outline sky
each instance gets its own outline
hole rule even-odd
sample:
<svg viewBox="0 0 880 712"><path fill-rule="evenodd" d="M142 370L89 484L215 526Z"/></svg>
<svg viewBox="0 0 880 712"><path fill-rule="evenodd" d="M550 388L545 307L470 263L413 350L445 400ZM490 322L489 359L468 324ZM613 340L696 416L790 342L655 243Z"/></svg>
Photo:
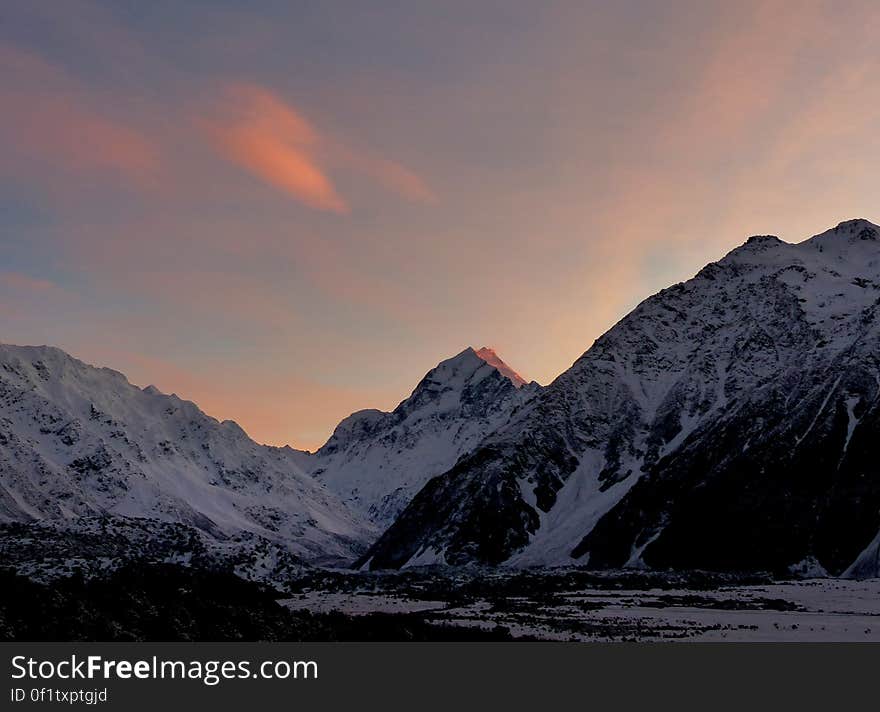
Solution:
<svg viewBox="0 0 880 712"><path fill-rule="evenodd" d="M139 386L152 385L194 401L215 418L237 420L256 441L313 449L323 444L337 422L357 409L394 407L437 362L469 346L491 346L524 377L548 384L644 297L693 274L754 234L774 234L794 243L855 216L879 222L877 167L880 157L880 6L873 2L795 0L566 2L521 0L357 1L5 0L0 15L0 342L57 345L87 362L114 367Z"/></svg>

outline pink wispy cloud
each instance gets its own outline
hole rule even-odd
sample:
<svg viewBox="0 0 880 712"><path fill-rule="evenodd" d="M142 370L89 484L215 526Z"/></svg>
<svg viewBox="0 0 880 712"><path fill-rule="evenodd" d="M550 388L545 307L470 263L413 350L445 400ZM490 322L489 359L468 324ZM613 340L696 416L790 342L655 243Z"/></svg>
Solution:
<svg viewBox="0 0 880 712"><path fill-rule="evenodd" d="M436 201L436 195L423 178L400 163L360 150L354 150L336 137L318 129L300 110L266 87L250 83L238 83L226 87L212 103L210 117L202 116L197 124L223 157L264 182L307 206L317 210L339 213L350 212L349 202L340 193L331 173L352 172L369 178L382 187L410 202L429 203Z"/></svg>
<svg viewBox="0 0 880 712"><path fill-rule="evenodd" d="M274 187L315 209L340 213L347 212L348 207L340 196L317 156L318 132L298 111L264 88L255 85L239 84L226 88L222 97L218 117L200 123L222 154L229 160Z"/></svg>
<svg viewBox="0 0 880 712"><path fill-rule="evenodd" d="M384 188L413 203L423 203L428 204L437 202L437 196L423 178L401 164L394 161L371 155L365 152L360 153L344 149L336 149L340 159L349 165L356 171L371 178Z"/></svg>

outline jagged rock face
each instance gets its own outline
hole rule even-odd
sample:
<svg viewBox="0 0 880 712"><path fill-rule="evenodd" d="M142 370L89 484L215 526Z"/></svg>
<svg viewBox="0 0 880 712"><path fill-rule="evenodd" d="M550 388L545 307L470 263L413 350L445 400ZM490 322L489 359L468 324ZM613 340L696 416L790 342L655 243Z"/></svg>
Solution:
<svg viewBox="0 0 880 712"><path fill-rule="evenodd" d="M308 453L257 445L232 421L219 422L201 412L194 404L151 388L140 390L115 371L90 367L55 348L0 346L0 521L72 520L99 515L149 518L188 525L221 540L245 531L278 543L294 554L309 559L353 559L374 531L303 471L309 460Z"/></svg>
<svg viewBox="0 0 880 712"><path fill-rule="evenodd" d="M880 343L876 315L880 291L880 230L866 221L850 221L796 246L768 236L754 238L693 278L649 298L602 337L575 364L451 469L429 483L360 562L377 569L427 561L538 564L585 563L593 567L656 566L719 568L781 568L814 559L831 573L869 571L880 550L880 486L877 405L880 400Z"/></svg>
<svg viewBox="0 0 880 712"><path fill-rule="evenodd" d="M814 559L831 575L845 573L878 532L880 501L875 440L878 432L877 385L859 365L842 379L832 373L813 373L817 380L809 385L794 377L767 387L693 437L678 453L657 465L632 488L624 499L575 548L572 554L600 567L619 567L637 559L650 567L781 570ZM846 371L846 362L836 365Z"/></svg>
<svg viewBox="0 0 880 712"><path fill-rule="evenodd" d="M442 362L425 376L410 395L390 413L374 410L359 411L341 422L328 442L316 453L312 474L352 507L383 528L391 522L430 478L451 468L461 455L474 447L489 433L505 423L518 408L538 392L538 384L527 384L489 349L484 348L477 352L470 348Z"/></svg>

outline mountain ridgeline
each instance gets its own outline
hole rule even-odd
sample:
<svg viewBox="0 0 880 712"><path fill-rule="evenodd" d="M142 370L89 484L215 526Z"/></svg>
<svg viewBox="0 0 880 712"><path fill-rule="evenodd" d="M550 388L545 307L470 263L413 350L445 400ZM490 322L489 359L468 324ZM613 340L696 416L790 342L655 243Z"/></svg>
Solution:
<svg viewBox="0 0 880 712"><path fill-rule="evenodd" d="M344 562L374 570L426 565L582 566L597 569L644 568L798 572L862 577L880 575L880 227L854 219L796 245L768 236L755 236L690 279L648 298L600 338L566 371L546 387L528 383L489 349L467 349L430 370L409 396L390 412L361 410L342 421L326 444L314 454L255 444L234 422L217 422L188 401L131 385L117 372L88 366L54 348L0 346L0 525L23 531L30 551L44 541L61 562L72 560L66 542L82 541L105 558L115 557L121 540L155 551L155 563L190 561L194 546L202 559L222 554L250 578L271 579L271 571L304 563Z"/></svg>
<svg viewBox="0 0 880 712"><path fill-rule="evenodd" d="M307 474L309 453L259 445L232 421L217 422L189 402L151 387L139 389L114 370L91 367L55 348L0 345L0 523L55 523L66 528L76 525L89 532L109 518L140 519L154 535L167 524L181 524L223 546L260 544L266 568L285 554L307 561L346 561L364 549L375 530ZM178 554L192 557L191 546ZM273 554L266 553L265 543L272 543Z"/></svg>
<svg viewBox="0 0 880 712"><path fill-rule="evenodd" d="M445 473L429 481L358 563L373 569L402 567L417 562L540 565L578 564L596 568L635 567L798 570L837 575L877 575L880 550L880 362L880 227L855 219L796 245L766 235L753 238L692 278L646 300L598 340L580 359Z"/></svg>

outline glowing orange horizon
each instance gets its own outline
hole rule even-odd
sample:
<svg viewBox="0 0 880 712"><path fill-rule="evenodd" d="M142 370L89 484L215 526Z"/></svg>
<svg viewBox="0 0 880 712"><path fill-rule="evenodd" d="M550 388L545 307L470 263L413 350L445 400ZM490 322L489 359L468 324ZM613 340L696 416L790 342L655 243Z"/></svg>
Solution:
<svg viewBox="0 0 880 712"><path fill-rule="evenodd" d="M236 420L257 440L314 449L340 420L361 407L393 408L432 366L469 344L492 343L502 359L544 384L559 375L620 317L657 290L689 277L752 234L773 233L794 242L856 215L876 216L876 129L880 115L880 55L874 49L880 17L876 4L855 0L844 13L827 1L750 0L737 3L560 4L506 3L503 14L474 12L467 23L446 22L418 2L357 20L330 4L317 4L307 22L286 5L261 13L195 7L187 20L163 7L135 16L81 0L74 10L23 3L5 12L0 50L1 205L0 332L6 342L55 344L86 360L118 368L138 383L190 398L216 417Z"/></svg>

